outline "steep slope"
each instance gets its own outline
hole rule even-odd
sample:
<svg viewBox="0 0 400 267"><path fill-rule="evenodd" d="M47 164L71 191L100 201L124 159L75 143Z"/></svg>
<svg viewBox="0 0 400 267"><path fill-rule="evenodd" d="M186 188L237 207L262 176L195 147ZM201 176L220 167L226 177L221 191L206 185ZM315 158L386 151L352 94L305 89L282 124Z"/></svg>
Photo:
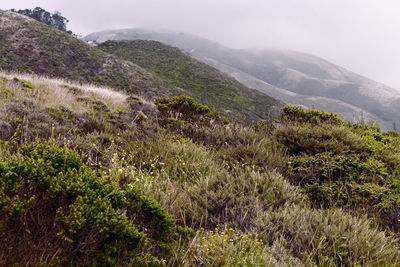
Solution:
<svg viewBox="0 0 400 267"><path fill-rule="evenodd" d="M93 82L99 85L112 87L130 93L138 94L149 99L159 96L167 96L185 94L192 94L191 88L181 88L170 82L163 79L132 62L118 58L93 47L65 33L38 22L28 17L12 12L0 11L0 68L9 71L29 72L48 76L83 82ZM217 81L213 89L215 94L219 94L218 90L227 90L221 93L230 95L233 100L241 91L245 91L246 99L251 103L236 101L219 103L215 101L206 101L214 95L204 93L201 99L208 103L214 108L220 108L224 114L228 115L232 118L257 120L261 118L266 118L281 106L281 102L260 94L255 90L251 90L241 85L237 82L228 88L223 84L229 77ZM200 99L200 94L194 94L195 99ZM264 103L259 103L257 99L264 99ZM210 68L209 72L218 71ZM157 57L152 59L158 61Z"/></svg>
<svg viewBox="0 0 400 267"><path fill-rule="evenodd" d="M106 31L91 34L83 39L88 40L95 40L99 42L107 40L122 40L143 39L159 41L182 48L197 58L231 75L244 84L288 103L312 107L338 113L341 117L351 121L363 121L367 122L374 117L383 129L392 129L394 124L400 126L400 119L397 115L400 111L400 92L389 87L356 74L315 56L297 52L289 51L270 50L259 52L231 49L205 39L188 34L176 33L164 31L154 31L143 29L125 29L123 30Z"/></svg>
<svg viewBox="0 0 400 267"><path fill-rule="evenodd" d="M274 110L268 107L274 106L278 108L281 104L272 98L255 90L247 88L234 79L210 66L199 61L177 48L165 45L159 42L151 41L135 40L137 41L110 41L100 44L97 48L126 60L133 62L159 76L173 86L183 88L202 102L214 107L227 114L231 113L236 114L245 114L249 117L253 117L266 118L278 112L278 109Z"/></svg>

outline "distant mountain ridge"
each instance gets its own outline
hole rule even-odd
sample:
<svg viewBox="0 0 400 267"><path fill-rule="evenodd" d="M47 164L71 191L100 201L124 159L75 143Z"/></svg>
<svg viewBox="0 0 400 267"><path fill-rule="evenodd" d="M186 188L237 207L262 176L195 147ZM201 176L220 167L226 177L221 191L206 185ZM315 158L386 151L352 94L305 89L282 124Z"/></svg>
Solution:
<svg viewBox="0 0 400 267"><path fill-rule="evenodd" d="M202 61L231 75L244 84L287 103L301 105L338 113L343 118L350 121L363 121L367 123L371 118L375 118L383 130L391 129L396 125L400 125L400 92L382 84L361 76L313 55L291 51L269 50L258 52L227 48L215 42L189 34L141 29L125 29L105 31L90 34L83 39L101 42L108 40L132 40L136 39L155 40L181 48Z"/></svg>

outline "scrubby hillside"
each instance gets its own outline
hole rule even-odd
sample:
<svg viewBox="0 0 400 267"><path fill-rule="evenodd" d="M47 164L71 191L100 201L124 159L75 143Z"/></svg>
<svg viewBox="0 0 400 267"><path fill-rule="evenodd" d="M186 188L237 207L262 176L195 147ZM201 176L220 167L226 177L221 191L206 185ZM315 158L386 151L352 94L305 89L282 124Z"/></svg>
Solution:
<svg viewBox="0 0 400 267"><path fill-rule="evenodd" d="M222 74L218 70L204 66L191 70L191 75L203 76L202 85L196 84L187 84L171 82L171 70L165 67L156 71L147 64L142 64L143 68L134 63L153 62L161 62L166 59L166 55L161 53L148 54L148 58L140 60L135 58L118 58L93 47L75 38L70 35L27 17L13 12L0 11L0 68L4 70L29 72L47 76L82 82L89 82L118 89L130 94L134 93L143 96L147 99L151 99L157 96L170 96L180 94L192 94L194 98L209 103L212 108L217 108L232 118L257 120L261 118L267 118L271 114L275 115L282 103L257 91L248 88ZM169 68L178 68L185 64L193 64L194 60L185 62L191 59L180 56L179 60L181 66L174 65ZM205 84L210 82L209 87L205 88ZM176 69L174 69L174 73L181 73ZM174 56L179 56L175 50Z"/></svg>
<svg viewBox="0 0 400 267"><path fill-rule="evenodd" d="M3 74L1 75L0 128L0 265L53 265L220 266L397 266L400 258L398 244L400 136L393 132L382 134L377 128L346 123L333 114L289 106L284 108L280 123L259 122L251 127L234 124L225 125L220 115L189 97L158 98L154 103L106 89L31 76Z"/></svg>
<svg viewBox="0 0 400 267"><path fill-rule="evenodd" d="M282 105L273 98L244 86L229 76L197 60L181 50L155 41L135 40L137 41L109 41L98 45L97 48L126 60L133 62L157 75L174 86L183 88L194 96L200 101L218 109L220 111L226 114L236 114L236 116L247 114L245 117L256 118L254 117L262 118L275 117Z"/></svg>

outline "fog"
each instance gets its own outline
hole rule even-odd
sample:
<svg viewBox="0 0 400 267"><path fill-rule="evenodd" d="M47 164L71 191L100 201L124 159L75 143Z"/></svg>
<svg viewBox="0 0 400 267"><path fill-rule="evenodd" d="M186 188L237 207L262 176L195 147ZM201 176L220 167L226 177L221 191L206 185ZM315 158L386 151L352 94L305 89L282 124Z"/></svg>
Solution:
<svg viewBox="0 0 400 267"><path fill-rule="evenodd" d="M4 1L0 5L0 9L24 9L39 6L51 12L57 10L70 20L67 27L75 33L82 36L95 31L134 27L161 28L191 33L213 40L230 47L239 48L280 48L310 53L319 56L345 68L396 88L400 89L400 28L400 1L392 0L284 0L145 0L105 0L88 1L66 0L38 1L22 0Z"/></svg>

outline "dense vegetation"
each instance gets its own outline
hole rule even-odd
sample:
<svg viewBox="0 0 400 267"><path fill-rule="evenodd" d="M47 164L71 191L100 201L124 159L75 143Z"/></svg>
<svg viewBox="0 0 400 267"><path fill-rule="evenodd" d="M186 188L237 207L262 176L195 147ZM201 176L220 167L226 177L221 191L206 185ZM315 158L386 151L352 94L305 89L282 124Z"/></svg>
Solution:
<svg viewBox="0 0 400 267"><path fill-rule="evenodd" d="M183 89L198 100L217 109L221 112L232 117L246 119L246 117L251 119L272 118L278 112L270 107L279 107L280 103L274 99L266 95L244 86L229 76L197 60L181 50L155 41L134 40L136 41L109 41L99 44L97 47L105 52L116 55L122 59L128 60L150 71L163 79L173 85Z"/></svg>
<svg viewBox="0 0 400 267"><path fill-rule="evenodd" d="M344 122L334 114L291 106L284 107L279 122L260 121L249 127L234 123L229 124L216 112L186 96L158 99L153 103L105 89L28 76L2 74L0 89L0 265L20 264L25 265L106 265L267 266L397 266L400 257L398 219L400 168L400 136L394 132L381 133L376 127Z"/></svg>

